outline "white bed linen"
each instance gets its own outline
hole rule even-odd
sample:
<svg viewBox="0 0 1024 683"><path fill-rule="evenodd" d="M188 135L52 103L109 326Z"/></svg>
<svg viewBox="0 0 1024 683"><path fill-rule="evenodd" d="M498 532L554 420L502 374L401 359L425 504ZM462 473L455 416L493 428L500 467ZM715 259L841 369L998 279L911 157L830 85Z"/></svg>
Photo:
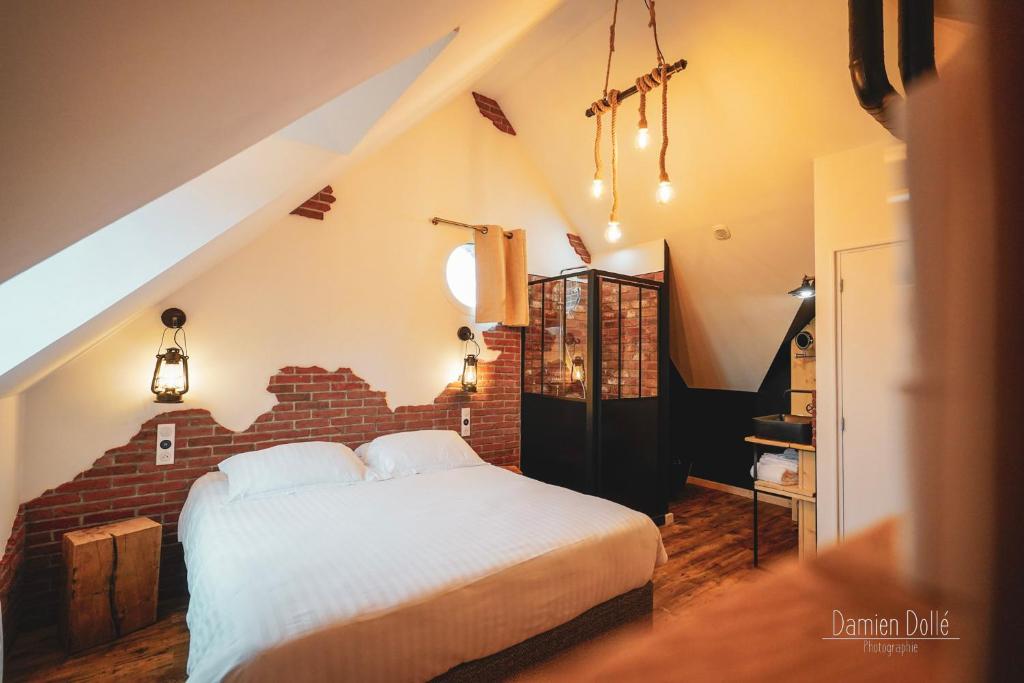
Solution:
<svg viewBox="0 0 1024 683"><path fill-rule="evenodd" d="M491 654L567 621L595 605L650 582L654 567L667 559L657 527L644 515L608 501L549 485L488 465L350 485L326 485L227 503L227 480L221 472L204 475L193 486L180 518L179 537L184 546L191 597L187 619L191 637L188 671L191 682L217 681L241 664L245 680L274 679L286 661L291 680L427 680L460 663Z"/></svg>

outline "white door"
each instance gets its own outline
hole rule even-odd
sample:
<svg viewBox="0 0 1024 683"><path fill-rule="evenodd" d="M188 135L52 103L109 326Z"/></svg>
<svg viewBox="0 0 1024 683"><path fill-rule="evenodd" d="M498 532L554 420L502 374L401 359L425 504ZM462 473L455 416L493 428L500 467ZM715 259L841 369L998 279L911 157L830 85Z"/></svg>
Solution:
<svg viewBox="0 0 1024 683"><path fill-rule="evenodd" d="M911 375L911 326L909 308L912 280L909 276L909 247L903 242L838 252L837 271L840 282L838 302L838 413L840 417L839 460L839 528L841 537L910 509L906 475L907 469L905 387Z"/></svg>

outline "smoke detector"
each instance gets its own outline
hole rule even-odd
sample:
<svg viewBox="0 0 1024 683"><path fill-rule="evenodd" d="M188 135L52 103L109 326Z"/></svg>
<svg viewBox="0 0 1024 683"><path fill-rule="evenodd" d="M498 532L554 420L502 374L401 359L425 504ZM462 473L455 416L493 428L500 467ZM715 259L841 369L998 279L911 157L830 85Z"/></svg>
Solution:
<svg viewBox="0 0 1024 683"><path fill-rule="evenodd" d="M727 226L722 224L712 226L712 228L715 239L720 240L727 240L731 238L731 232Z"/></svg>

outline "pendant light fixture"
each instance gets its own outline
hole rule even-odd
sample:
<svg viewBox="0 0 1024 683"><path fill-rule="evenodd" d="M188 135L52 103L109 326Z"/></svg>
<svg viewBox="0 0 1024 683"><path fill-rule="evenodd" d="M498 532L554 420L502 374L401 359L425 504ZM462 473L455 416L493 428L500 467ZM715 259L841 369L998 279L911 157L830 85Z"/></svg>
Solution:
<svg viewBox="0 0 1024 683"><path fill-rule="evenodd" d="M655 0L643 0L649 14L649 26L652 32L657 61L656 68L636 79L633 86L621 92L609 87L610 72L615 45L615 35L617 20L618 0L614 0L612 23L609 28L609 47L602 98L592 103L587 110L587 116L595 117L595 132L594 153L595 171L591 190L594 197L598 199L602 197L604 187L600 152L603 114L610 113L611 163L611 182L612 204L606 229L604 234L606 241L613 243L622 238L622 229L618 218L619 198L618 194L617 111L620 101L636 93L640 93L639 119L635 142L636 149L645 150L650 142L650 133L646 116L646 100L648 92L660 86L662 90L661 97L662 138L659 159L659 178L654 200L660 204L668 203L674 197L674 189L666 167L666 158L669 140L668 131L668 82L671 75L686 68L687 60L680 60L672 64L667 63L661 50L658 38L655 8Z"/></svg>
<svg viewBox="0 0 1024 683"><path fill-rule="evenodd" d="M804 275L800 286L788 292L789 295L802 299L806 299L815 297L815 277Z"/></svg>
<svg viewBox="0 0 1024 683"><path fill-rule="evenodd" d="M177 308L168 308L160 315L164 328L156 356L156 362L151 383L151 392L156 395L155 402L162 403L182 403L184 394L189 391L189 380L187 342L183 328L187 318L183 311ZM172 334L172 345L167 347L163 353L165 337L168 330L174 330ZM179 344L179 334L182 340Z"/></svg>
<svg viewBox="0 0 1024 683"><path fill-rule="evenodd" d="M478 364L478 357L480 353L480 346L475 340L475 336L471 329L467 326L463 326L458 329L457 337L464 342L464 359L463 370L461 376L461 382L463 391L470 393L477 393L478 376L477 372ZM473 353L468 353L468 345L471 341L477 350Z"/></svg>

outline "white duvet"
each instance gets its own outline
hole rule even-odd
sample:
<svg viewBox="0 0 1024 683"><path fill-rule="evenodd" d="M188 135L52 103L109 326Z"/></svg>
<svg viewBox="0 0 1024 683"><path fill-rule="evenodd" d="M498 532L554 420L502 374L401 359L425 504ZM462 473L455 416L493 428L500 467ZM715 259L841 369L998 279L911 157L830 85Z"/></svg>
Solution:
<svg viewBox="0 0 1024 683"><path fill-rule="evenodd" d="M227 503L227 480L221 472L204 475L193 486L181 515L178 535L184 546L191 598L187 618L191 636L188 670L191 682L218 681L235 668L234 676L247 680L351 680L366 681L427 680L462 662L486 656L570 620L595 605L650 582L655 566L667 560L659 531L647 516L608 501L552 486L486 464L383 481L317 486Z"/></svg>

